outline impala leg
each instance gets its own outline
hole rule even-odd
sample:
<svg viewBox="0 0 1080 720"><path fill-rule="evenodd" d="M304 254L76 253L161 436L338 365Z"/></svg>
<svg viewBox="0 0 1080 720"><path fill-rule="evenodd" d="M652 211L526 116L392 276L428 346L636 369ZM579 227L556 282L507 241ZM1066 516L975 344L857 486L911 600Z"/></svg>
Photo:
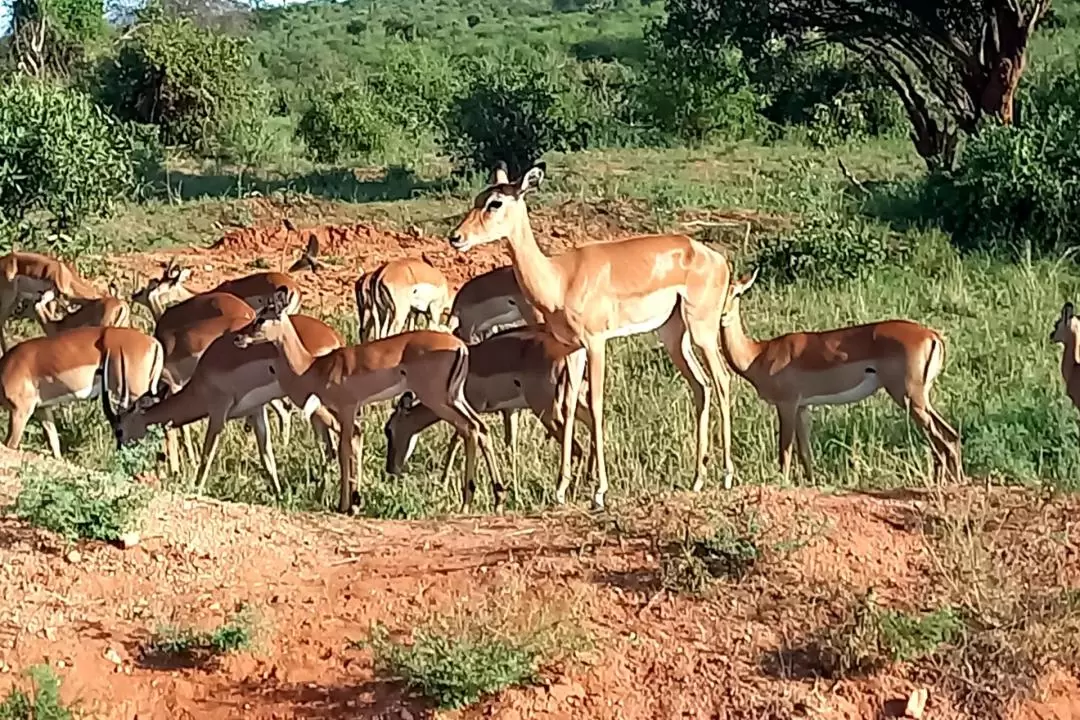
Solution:
<svg viewBox="0 0 1080 720"><path fill-rule="evenodd" d="M604 506L604 498L608 489L608 482L604 450L603 409L603 402L606 358L605 354L606 348L604 340L599 340L588 346L587 361L589 380L588 394L593 424L593 444L596 455L597 477L597 487L593 499L593 507L601 510ZM574 413L567 412L568 425L573 426L569 419L576 416L576 408Z"/></svg>
<svg viewBox="0 0 1080 720"><path fill-rule="evenodd" d="M561 460L559 478L559 482L556 493L556 503L563 504L566 500L566 494L571 478L574 423L568 420L576 416L581 387L583 381L587 356L585 350L581 349L566 357L566 383L565 408L563 413L564 421L562 437ZM595 447L597 441L594 427L592 441Z"/></svg>
<svg viewBox="0 0 1080 720"><path fill-rule="evenodd" d="M248 417L255 436L256 443L263 466L271 480L276 496L281 496L281 488L275 458L269 436L266 405Z"/></svg>
<svg viewBox="0 0 1080 720"><path fill-rule="evenodd" d="M473 427L470 432L476 439L484 458L488 472L491 479L495 513L500 513L504 509L505 493L505 487L502 482L496 461L493 454L489 437L486 433L480 431Z"/></svg>
<svg viewBox="0 0 1080 720"><path fill-rule="evenodd" d="M341 434L338 445L338 453L339 467L341 478L340 482L339 511L343 513L350 512L352 505L352 485L353 445L351 439L356 422L357 406L345 407L338 414L341 427Z"/></svg>
<svg viewBox="0 0 1080 720"><path fill-rule="evenodd" d="M0 350L6 355L8 351L8 346L5 331L7 323L14 312L18 299L18 294L17 287L13 287L8 291L0 295Z"/></svg>
<svg viewBox="0 0 1080 720"><path fill-rule="evenodd" d="M501 412L504 425L504 433L507 445L509 449L511 460L511 485L516 488L517 470L518 461L517 452L517 445L519 422L519 415L517 411L513 410L505 410Z"/></svg>
<svg viewBox="0 0 1080 720"><path fill-rule="evenodd" d="M210 414L204 440L201 458L196 476L196 492L201 495L205 488L210 468L216 454L220 438L220 434L224 427L227 417L227 412L217 412Z"/></svg>
<svg viewBox="0 0 1080 720"><path fill-rule="evenodd" d="M696 421L696 448L693 490L698 492L704 484L706 458L708 446L708 421L711 390L700 362L695 355L689 334L681 316L678 312L673 312L668 321L658 329L658 334L675 366L690 386Z"/></svg>
<svg viewBox="0 0 1080 720"><path fill-rule="evenodd" d="M796 432L798 410L796 406L788 405L777 405L779 428L779 461L782 478L785 485L789 484L790 478L793 446Z"/></svg>
<svg viewBox="0 0 1080 720"><path fill-rule="evenodd" d="M796 421L796 439L798 455L808 484L813 486L812 455L809 441L810 427L810 408L806 406L798 407Z"/></svg>
<svg viewBox="0 0 1080 720"><path fill-rule="evenodd" d="M465 475L463 480L462 501L462 512L465 513L470 510L475 491L476 457L476 451L477 447L476 436L466 433L466 437L464 437L465 449Z"/></svg>
<svg viewBox="0 0 1080 720"><path fill-rule="evenodd" d="M45 432L50 449L54 457L59 460L62 457L58 432L55 422L55 416L51 408L41 408L37 412Z"/></svg>
<svg viewBox="0 0 1080 720"><path fill-rule="evenodd" d="M278 417L281 427L281 440L284 445L288 445L291 437L291 412L283 399L279 398L270 401L270 405Z"/></svg>
<svg viewBox="0 0 1080 720"><path fill-rule="evenodd" d="M455 433L451 436L445 457L442 474L442 491L444 495L448 492L451 469L457 453L461 445L462 439L461 434Z"/></svg>
<svg viewBox="0 0 1080 720"><path fill-rule="evenodd" d="M930 414L939 433L946 440L946 450L950 465L947 469L952 475L955 482L959 483L963 482L964 477L961 454L961 445L959 433L927 402L926 407Z"/></svg>
<svg viewBox="0 0 1080 720"><path fill-rule="evenodd" d="M5 444L9 449L16 450L20 447L21 442L27 424L34 412L34 407L25 408L16 406L11 408L9 419L9 423L8 432Z"/></svg>
<svg viewBox="0 0 1080 720"><path fill-rule="evenodd" d="M725 362L718 351L718 338L714 338L712 343L698 346L705 360L718 395L721 423L721 437L723 457L723 481L725 489L732 489L734 474L734 468L731 452L731 375Z"/></svg>
<svg viewBox="0 0 1080 720"><path fill-rule="evenodd" d="M164 440L166 458L170 474L174 475L179 475L180 471L179 443L179 431L175 428L170 427L166 429Z"/></svg>
<svg viewBox="0 0 1080 720"><path fill-rule="evenodd" d="M190 461L193 464L197 463L198 457L194 448L194 444L191 425L187 424L182 427L180 432L182 436L185 450Z"/></svg>

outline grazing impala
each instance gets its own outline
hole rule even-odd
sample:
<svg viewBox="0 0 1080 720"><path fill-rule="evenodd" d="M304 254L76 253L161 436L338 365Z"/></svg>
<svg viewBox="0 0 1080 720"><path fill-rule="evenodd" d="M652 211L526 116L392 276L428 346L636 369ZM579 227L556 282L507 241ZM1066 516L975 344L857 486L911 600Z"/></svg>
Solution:
<svg viewBox="0 0 1080 720"><path fill-rule="evenodd" d="M299 286L286 274L274 272L262 272L226 281L206 293L227 293L239 297L256 310L264 306L278 289L283 289L289 297L288 312L293 313L299 310L301 299ZM171 262L165 267L161 278L151 279L146 286L132 295L132 301L148 308L157 321L168 308L197 296L183 285L190 278L190 269L183 269Z"/></svg>
<svg viewBox="0 0 1080 720"><path fill-rule="evenodd" d="M740 313L740 298L752 287L757 272L733 282L724 310L721 333L723 352L736 373L750 382L762 399L776 407L779 419L780 465L785 481L789 478L793 443L797 443L800 461L809 481L812 477L809 414L813 405L839 405L859 402L883 387L896 403L906 410L927 435L932 450L935 476L951 472L958 482L962 477L959 435L930 404L931 386L944 367L945 342L937 332L907 320L892 320L821 332L798 332L763 341L754 341L745 334Z"/></svg>
<svg viewBox="0 0 1080 720"><path fill-rule="evenodd" d="M6 352L8 347L3 328L14 312L21 298L27 296L38 297L49 289L65 298L84 302L97 299L103 294L67 264L53 258L35 253L12 252L0 257L0 349Z"/></svg>
<svg viewBox="0 0 1080 720"><path fill-rule="evenodd" d="M528 303L518 283L513 266L503 266L474 277L464 283L455 296L450 312L449 326L453 333L470 344L477 343L496 332L528 324L535 325L541 321Z"/></svg>
<svg viewBox="0 0 1080 720"><path fill-rule="evenodd" d="M501 505L503 490L491 453L485 426L464 398L464 386L468 371L468 349L461 340L448 334L430 331L414 331L359 345L337 349L320 358L313 357L303 345L290 318L283 310L288 299L282 294L261 311L252 326L236 336L238 347L271 341L279 350L279 380L292 400L308 413L319 406L325 407L338 423L342 438L352 437L358 411L367 404L388 400L410 390L441 418L449 421L466 440L466 479L462 503L467 507L471 501L474 484L476 446L480 447L491 475L496 507ZM352 480L355 467L352 443L341 441L338 445L341 482L339 510L349 512L352 502Z"/></svg>
<svg viewBox="0 0 1080 720"><path fill-rule="evenodd" d="M1080 319L1074 313L1073 303L1067 302L1063 307L1060 316L1050 337L1053 342L1063 344L1064 348L1061 366L1061 370L1067 393L1075 406L1080 410Z"/></svg>
<svg viewBox="0 0 1080 720"><path fill-rule="evenodd" d="M54 335L65 330L81 327L105 327L109 326L122 327L128 326L130 317L130 309L128 304L118 297L116 286L111 284L109 294L98 299L85 301L80 307L65 316L59 307L59 301L53 290L46 290L35 303L34 297L25 297L19 304L32 304L34 314L46 335ZM17 314L22 314L23 310L21 306Z"/></svg>
<svg viewBox="0 0 1080 720"><path fill-rule="evenodd" d="M469 348L469 371L465 388L466 401L480 413L503 412L512 461L512 477L516 477L517 452L516 429L512 413L524 409L532 410L552 438L561 440L563 421L559 396L560 383L565 383L565 360L574 349L562 344L545 332L529 328L519 328L498 333ZM439 421L439 416L407 392L398 402L384 429L388 443L386 471L390 474L399 474L415 449L419 433ZM448 447L443 473L444 489L460 439L456 434ZM592 422L586 401L578 405L579 417L587 426ZM591 452L587 469L591 471L595 455ZM580 456L581 448L574 442L574 456Z"/></svg>
<svg viewBox="0 0 1080 720"><path fill-rule="evenodd" d="M148 393L157 393L164 357L160 343L135 329L110 327L89 327L69 330L53 336L32 338L16 345L0 359L0 403L10 411L8 435L5 443L9 448L18 449L29 418L36 413L40 415L53 455L60 458L60 445L52 413L52 407L77 400L93 399L102 389L102 373L108 378L108 387L125 387L128 391L119 398L121 405L127 407L137 398Z"/></svg>
<svg viewBox="0 0 1080 720"><path fill-rule="evenodd" d="M265 405L284 396L275 369L277 350L271 345L257 345L244 349L236 347L233 333L227 332L214 340L202 355L192 375L179 391L162 399L148 396L142 399L130 411L117 413L105 400L104 411L112 426L119 446L141 439L150 425L163 425L173 428L187 425L204 418L209 418L196 479L196 487L200 492L204 487L226 420L244 418L253 429L262 463L278 493L280 489L276 463L267 430ZM321 321L302 315L293 315L292 320L301 342L312 355L321 356L346 344L338 332ZM335 452L324 416L317 414L311 421L331 458Z"/></svg>
<svg viewBox="0 0 1080 720"><path fill-rule="evenodd" d="M593 421L592 439L597 457L598 483L593 505L602 508L608 485L604 455L603 400L607 339L657 331L676 366L691 386L697 419L694 489L703 487L709 438L710 378L720 394L725 487L732 485L733 469L730 453L729 375L718 348L719 319L731 273L724 256L683 235L646 236L583 246L551 258L542 253L531 230L525 198L544 178L544 164L537 164L512 184L502 168L496 169L496 183L477 195L473 207L449 236L450 246L462 251L507 237L517 280L530 305L541 315L548 330L563 343L582 350L568 358L567 416L574 417L587 363L589 369L588 388ZM556 500L563 503L570 479L572 455L572 423L566 423L563 434L562 459ZM704 359L704 368L695 351Z"/></svg>

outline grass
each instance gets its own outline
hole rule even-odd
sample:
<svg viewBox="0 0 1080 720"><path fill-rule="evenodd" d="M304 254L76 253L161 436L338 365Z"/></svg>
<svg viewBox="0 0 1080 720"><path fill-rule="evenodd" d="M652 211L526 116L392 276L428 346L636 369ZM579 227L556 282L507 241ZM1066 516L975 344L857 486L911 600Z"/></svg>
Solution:
<svg viewBox="0 0 1080 720"><path fill-rule="evenodd" d="M24 463L20 469L21 487L13 508L17 517L34 525L56 532L69 540L86 539L114 541L133 528L138 515L149 499L149 492L145 487L134 483L117 474L86 470L54 464Z"/></svg>
<svg viewBox="0 0 1080 720"><path fill-rule="evenodd" d="M30 679L31 690L27 691L14 686L0 702L0 720L71 720L75 717L72 710L60 700L60 681L53 670L47 665L31 667L26 674Z"/></svg>
<svg viewBox="0 0 1080 720"><path fill-rule="evenodd" d="M143 647L143 659L153 664L178 663L187 666L203 666L225 655L250 649L254 643L257 621L251 608L242 607L227 621L209 630L199 630L191 627L170 624L159 626L150 639Z"/></svg>

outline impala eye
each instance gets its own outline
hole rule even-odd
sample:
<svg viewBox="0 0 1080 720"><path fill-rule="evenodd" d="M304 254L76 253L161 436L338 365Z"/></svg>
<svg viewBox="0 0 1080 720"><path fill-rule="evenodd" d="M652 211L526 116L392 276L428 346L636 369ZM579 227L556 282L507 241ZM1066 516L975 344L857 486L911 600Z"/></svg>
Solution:
<svg viewBox="0 0 1080 720"><path fill-rule="evenodd" d="M489 212L499 209L502 205L504 203L500 200L493 200L488 203L486 210Z"/></svg>

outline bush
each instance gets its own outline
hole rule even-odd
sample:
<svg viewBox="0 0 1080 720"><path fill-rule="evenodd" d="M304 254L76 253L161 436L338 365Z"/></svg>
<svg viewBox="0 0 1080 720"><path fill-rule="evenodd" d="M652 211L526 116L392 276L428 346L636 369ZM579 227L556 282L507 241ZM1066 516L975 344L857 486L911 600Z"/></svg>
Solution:
<svg viewBox="0 0 1080 720"><path fill-rule="evenodd" d="M248 607L242 607L235 614L233 618L211 630L200 631L190 627L165 625L158 628L142 650L145 659L152 661L172 661L181 660L190 665L201 665L228 654L252 648L256 629L256 620L253 612Z"/></svg>
<svg viewBox="0 0 1080 720"><path fill-rule="evenodd" d="M263 110L261 94L248 72L250 63L244 40L199 27L189 19L168 16L152 5L140 18L138 24L120 40L113 57L105 58L99 70L98 97L120 119L159 126L161 141L170 146L185 146L198 152L216 151L226 130L232 123L251 118Z"/></svg>
<svg viewBox="0 0 1080 720"><path fill-rule="evenodd" d="M144 508L149 499L149 491L144 487L116 475L93 471L66 470L58 476L56 466L35 465L23 465L20 471L22 487L14 506L16 516L35 525L55 532L70 540L82 538L109 541L117 540L126 532L130 531L138 513Z"/></svg>
<svg viewBox="0 0 1080 720"><path fill-rule="evenodd" d="M336 162L343 158L351 158L383 152L389 147L395 128L381 99L367 86L354 83L349 83L321 93L312 98L309 108L303 113L297 128L297 135L320 162Z"/></svg>
<svg viewBox="0 0 1080 720"><path fill-rule="evenodd" d="M90 217L107 213L117 201L128 195L134 187L133 152L130 134L106 115L83 94L48 83L17 76L10 83L0 85L0 226L22 222L31 213L44 211L53 230L74 228Z"/></svg>
<svg viewBox="0 0 1080 720"><path fill-rule="evenodd" d="M801 226L792 231L768 237L761 241L754 255L754 263L764 271L765 276L786 283L804 280L824 284L864 277L882 266L902 260L910 249L899 243L888 229L860 216L831 212L812 216Z"/></svg>
<svg viewBox="0 0 1080 720"><path fill-rule="evenodd" d="M17 687L13 688L0 703L0 720L73 720L74 716L73 711L64 705L59 696L60 682L51 667L44 665L31 668L27 673L31 679L32 690L29 694Z"/></svg>
<svg viewBox="0 0 1080 720"><path fill-rule="evenodd" d="M1023 122L1020 126L989 126L969 140L953 173L927 181L928 200L933 212L941 213L958 249L987 251L1017 257L1046 255L1080 242L1080 178L1075 169L1080 166L1080 69L1044 81L1022 94Z"/></svg>
<svg viewBox="0 0 1080 720"><path fill-rule="evenodd" d="M486 172L500 159L508 164L511 176L521 173L547 152L578 150L587 145L587 125L564 103L568 96L568 84L562 67L545 68L537 59L521 62L474 63L467 71L470 81L467 91L451 105L447 125L447 144L456 161L469 169Z"/></svg>
<svg viewBox="0 0 1080 720"><path fill-rule="evenodd" d="M377 671L401 678L411 688L434 700L440 708L459 708L474 703L484 696L508 687L532 682L536 679L540 658L538 649L505 638L483 637L480 633L460 635L435 632L428 630L415 630L412 645L401 644L391 639L385 626L375 625L368 644L373 649Z"/></svg>
<svg viewBox="0 0 1080 720"><path fill-rule="evenodd" d="M644 81L641 87L640 106L652 123L666 138L693 143L700 143L713 138L738 139L749 135L760 126L759 110L764 101L751 87L739 50L727 47L691 48L682 44L668 45L655 26L649 31Z"/></svg>

